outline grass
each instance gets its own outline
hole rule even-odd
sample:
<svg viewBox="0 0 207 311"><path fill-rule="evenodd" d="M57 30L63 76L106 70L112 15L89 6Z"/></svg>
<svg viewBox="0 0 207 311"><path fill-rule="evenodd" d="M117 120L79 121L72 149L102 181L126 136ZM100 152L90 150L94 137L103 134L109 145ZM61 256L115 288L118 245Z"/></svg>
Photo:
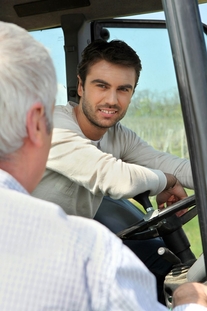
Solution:
<svg viewBox="0 0 207 311"><path fill-rule="evenodd" d="M185 224L183 227L188 238L190 242L192 251L196 256L197 257L203 252L202 247L202 245L200 231L198 220L198 216L195 216L190 222ZM186 190L188 194L188 195L192 195L194 191L190 190Z"/></svg>
<svg viewBox="0 0 207 311"><path fill-rule="evenodd" d="M198 218L197 216L188 223L183 226L183 230L184 229L187 236L189 240L191 245L191 249L197 258L198 258L201 253L203 252L202 249L201 237L200 236L200 231L198 223Z"/></svg>

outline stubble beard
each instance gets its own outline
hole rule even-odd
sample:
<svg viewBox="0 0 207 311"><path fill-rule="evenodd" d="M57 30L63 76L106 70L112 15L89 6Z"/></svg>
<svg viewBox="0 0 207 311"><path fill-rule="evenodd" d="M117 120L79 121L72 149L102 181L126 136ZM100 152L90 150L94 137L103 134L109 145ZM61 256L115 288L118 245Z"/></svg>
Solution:
<svg viewBox="0 0 207 311"><path fill-rule="evenodd" d="M91 107L91 105L86 99L84 95L83 94L82 101L82 110L84 114L90 123L96 127L104 129L107 129L113 126L121 120L125 115L127 110L122 113L113 123L109 125L105 125L97 120L97 119ZM111 108L113 107L112 105Z"/></svg>

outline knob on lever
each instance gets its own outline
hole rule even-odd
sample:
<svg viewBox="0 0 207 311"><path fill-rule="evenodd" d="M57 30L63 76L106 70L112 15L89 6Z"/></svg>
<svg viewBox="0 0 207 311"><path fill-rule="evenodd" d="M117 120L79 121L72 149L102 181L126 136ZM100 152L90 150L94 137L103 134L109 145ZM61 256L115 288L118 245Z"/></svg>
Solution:
<svg viewBox="0 0 207 311"><path fill-rule="evenodd" d="M145 192L137 195L133 198L142 205L146 211L147 212L153 211L155 209L152 206L151 201L150 203L149 196L150 192L149 190Z"/></svg>
<svg viewBox="0 0 207 311"><path fill-rule="evenodd" d="M163 258L169 262L174 265L180 264L181 262L181 260L172 252L168 249L164 247L160 247L158 250L158 254L163 257Z"/></svg>

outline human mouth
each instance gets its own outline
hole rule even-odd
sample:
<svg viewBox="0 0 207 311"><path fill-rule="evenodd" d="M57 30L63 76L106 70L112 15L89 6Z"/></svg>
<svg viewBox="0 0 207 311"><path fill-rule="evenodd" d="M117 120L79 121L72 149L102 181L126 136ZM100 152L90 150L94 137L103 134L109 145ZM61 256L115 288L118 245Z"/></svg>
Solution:
<svg viewBox="0 0 207 311"><path fill-rule="evenodd" d="M117 111L108 110L100 109L101 112L108 114L115 114Z"/></svg>

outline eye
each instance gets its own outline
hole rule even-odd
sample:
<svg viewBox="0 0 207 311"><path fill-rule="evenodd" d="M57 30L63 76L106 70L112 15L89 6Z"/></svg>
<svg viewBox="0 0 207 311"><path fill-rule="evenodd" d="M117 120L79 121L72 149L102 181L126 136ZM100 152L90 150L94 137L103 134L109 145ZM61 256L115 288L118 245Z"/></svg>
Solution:
<svg viewBox="0 0 207 311"><path fill-rule="evenodd" d="M108 87L104 84L97 84L97 87L104 89L106 89Z"/></svg>
<svg viewBox="0 0 207 311"><path fill-rule="evenodd" d="M119 90L125 92L129 92L129 88L125 87L120 87Z"/></svg>

